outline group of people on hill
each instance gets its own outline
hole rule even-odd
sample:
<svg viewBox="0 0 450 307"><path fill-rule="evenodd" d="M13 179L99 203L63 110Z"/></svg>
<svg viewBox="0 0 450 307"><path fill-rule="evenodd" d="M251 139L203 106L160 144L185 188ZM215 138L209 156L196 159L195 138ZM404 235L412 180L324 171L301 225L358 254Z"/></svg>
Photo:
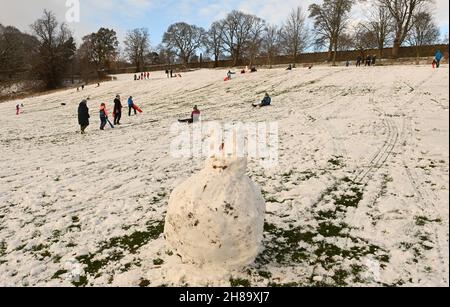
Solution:
<svg viewBox="0 0 450 307"><path fill-rule="evenodd" d="M134 75L134 79L135 81L142 80L146 80L150 79L150 72L141 72L140 76L136 74Z"/></svg>
<svg viewBox="0 0 450 307"><path fill-rule="evenodd" d="M192 112L190 118L177 120L181 123L184 123L191 124L200 122L201 111L199 109L197 105L194 107ZM272 100L269 94L265 93L263 100L259 103L252 104L253 107L261 107L259 108L271 106Z"/></svg>
<svg viewBox="0 0 450 307"><path fill-rule="evenodd" d="M257 68L253 66L250 68L247 66L241 70L241 74L246 74L247 72L252 73L253 73L257 72Z"/></svg>
<svg viewBox="0 0 450 307"><path fill-rule="evenodd" d="M356 67L361 67L364 62L364 66L374 66L376 65L377 57L376 55L369 55L366 57L358 56L356 60ZM347 67L350 66L350 62L348 60L346 64Z"/></svg>
<svg viewBox="0 0 450 307"><path fill-rule="evenodd" d="M112 129L113 127L121 125L122 111L123 107L120 95L118 94L114 100L113 115L114 120L114 124L110 122L109 117L109 113L107 107L105 103L101 103L99 111L100 123L100 130L104 130L107 124L109 123ZM78 121L81 128L81 134L85 134L85 130L90 124L90 118L89 109L87 104L90 98L86 98L79 104L78 113ZM129 116L131 116L133 110L136 116L138 108L135 104L131 95L128 99Z"/></svg>
<svg viewBox="0 0 450 307"><path fill-rule="evenodd" d="M168 70L170 69L166 69L165 72L165 73L168 79L169 78L182 78L182 75L178 73L174 73L172 69Z"/></svg>

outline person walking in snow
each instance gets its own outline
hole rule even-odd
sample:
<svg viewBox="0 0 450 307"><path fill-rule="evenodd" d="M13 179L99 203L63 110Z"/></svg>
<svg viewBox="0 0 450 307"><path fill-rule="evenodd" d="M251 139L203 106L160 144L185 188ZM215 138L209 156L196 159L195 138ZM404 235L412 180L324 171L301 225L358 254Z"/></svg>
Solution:
<svg viewBox="0 0 450 307"><path fill-rule="evenodd" d="M359 67L361 66L362 57L360 56L358 56L356 62L356 66Z"/></svg>
<svg viewBox="0 0 450 307"><path fill-rule="evenodd" d="M108 121L108 113L105 102L104 104L103 102L100 107L100 119L101 123L100 130L104 130L105 127Z"/></svg>
<svg viewBox="0 0 450 307"><path fill-rule="evenodd" d="M132 110L134 110L134 114L137 115L137 111L135 107L134 100L133 102L133 98L131 95L128 100L129 114L130 117L131 115Z"/></svg>
<svg viewBox="0 0 450 307"><path fill-rule="evenodd" d="M20 104L17 104L16 107L16 115L19 115L20 113Z"/></svg>
<svg viewBox="0 0 450 307"><path fill-rule="evenodd" d="M436 68L439 68L440 67L440 63L443 57L443 55L441 51L439 49L436 53L435 57L436 63Z"/></svg>
<svg viewBox="0 0 450 307"><path fill-rule="evenodd" d="M78 120L81 130L81 134L85 134L85 131L86 129L89 125L89 120L90 116L89 113L89 109L87 105L87 100L83 100L79 105L78 112Z"/></svg>
<svg viewBox="0 0 450 307"><path fill-rule="evenodd" d="M121 119L123 106L122 106L120 98L120 95L117 95L114 101L114 110L113 114L114 118L114 125L120 125L120 121Z"/></svg>

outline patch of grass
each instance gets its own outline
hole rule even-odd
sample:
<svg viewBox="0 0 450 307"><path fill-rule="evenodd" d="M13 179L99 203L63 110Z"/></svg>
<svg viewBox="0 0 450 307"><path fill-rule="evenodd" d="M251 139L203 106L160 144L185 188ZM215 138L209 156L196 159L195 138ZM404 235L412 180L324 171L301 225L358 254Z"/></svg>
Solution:
<svg viewBox="0 0 450 307"><path fill-rule="evenodd" d="M300 180L303 181L307 181L313 178L316 178L317 176L318 175L314 172L310 171L303 171L305 172L300 172Z"/></svg>
<svg viewBox="0 0 450 307"><path fill-rule="evenodd" d="M325 190L313 208L320 207L320 203L335 203L331 210L321 210L314 213L319 226L311 227L291 227L287 230L266 222L264 229L265 233L264 244L265 250L257 257L256 264L260 267L272 263L284 266L290 266L298 264L309 266L320 266L327 270L333 270L335 274L324 282L315 282L313 275L308 282L313 285L321 287L336 286L347 286L348 281L362 282L361 272L365 269L362 265L355 265L350 270L342 268L342 259L350 261L360 261L365 257L370 256L379 261L381 268L385 268L390 259L388 252L368 241L350 234L351 226L343 222L335 222L338 218L338 214L345 214L350 207L357 208L363 198L363 186L354 183L347 177L340 180L336 184ZM343 247L339 244L334 244L329 240L316 240L320 237L344 239L352 243L350 247Z"/></svg>
<svg viewBox="0 0 450 307"><path fill-rule="evenodd" d="M268 284L268 287L275 288L291 288L300 287L301 285L301 284L293 282L294 283L277 284L279 283L277 283L272 282Z"/></svg>
<svg viewBox="0 0 450 307"><path fill-rule="evenodd" d="M54 255L52 258L53 263L60 263L60 261L62 257L59 255Z"/></svg>
<svg viewBox="0 0 450 307"><path fill-rule="evenodd" d="M66 270L60 270L58 271L53 275L51 279L59 279L60 277L61 276L69 272Z"/></svg>
<svg viewBox="0 0 450 307"><path fill-rule="evenodd" d="M332 165L333 167L338 168L343 166L343 157L341 156L333 156L332 158L328 160L328 164Z"/></svg>
<svg viewBox="0 0 450 307"><path fill-rule="evenodd" d="M346 235L341 234L341 232L345 229L349 229L348 225L344 223L338 224L340 225L335 225L329 222L323 222L319 224L319 228L317 229L318 233L324 237L341 237Z"/></svg>
<svg viewBox="0 0 450 307"><path fill-rule="evenodd" d="M0 241L0 257L2 257L6 255L7 246L6 242L2 241L1 243Z"/></svg>
<svg viewBox="0 0 450 307"><path fill-rule="evenodd" d="M258 274L260 276L264 278L269 279L273 276L272 275L270 272L263 271L259 271Z"/></svg>
<svg viewBox="0 0 450 307"><path fill-rule="evenodd" d="M173 251L168 250L167 252L166 250L166 255L171 256L173 256Z"/></svg>
<svg viewBox="0 0 450 307"><path fill-rule="evenodd" d="M163 264L164 264L164 260L163 260L159 258L158 259L154 259L153 262L154 265L159 266Z"/></svg>
<svg viewBox="0 0 450 307"><path fill-rule="evenodd" d="M72 283L75 287L79 288L77 287L84 287L88 286L88 281L87 276L80 276L78 281L73 281Z"/></svg>
<svg viewBox="0 0 450 307"><path fill-rule="evenodd" d="M235 288L236 287L245 287L247 288L251 287L251 284L249 280L243 279L236 279L230 278L230 281L231 287Z"/></svg>
<svg viewBox="0 0 450 307"><path fill-rule="evenodd" d="M142 279L139 284L139 287L143 288L147 287L151 284L150 281L143 279Z"/></svg>
<svg viewBox="0 0 450 307"><path fill-rule="evenodd" d="M428 223L440 223L443 221L440 219L435 219L433 220L428 218L424 216L417 216L414 218L417 226L424 226Z"/></svg>
<svg viewBox="0 0 450 307"><path fill-rule="evenodd" d="M126 236L113 238L106 242L101 243L97 252L89 255L81 256L76 258L79 263L84 264L86 273L95 278L100 277L99 271L111 262L116 262L121 260L125 255L125 251L133 254L137 252L137 250L148 243L152 240L156 240L164 232L164 221L147 222L147 231L138 231ZM105 251L114 249L114 251L104 258L99 260L94 260L97 255L101 254ZM88 284L88 279L86 278L79 286L84 286Z"/></svg>

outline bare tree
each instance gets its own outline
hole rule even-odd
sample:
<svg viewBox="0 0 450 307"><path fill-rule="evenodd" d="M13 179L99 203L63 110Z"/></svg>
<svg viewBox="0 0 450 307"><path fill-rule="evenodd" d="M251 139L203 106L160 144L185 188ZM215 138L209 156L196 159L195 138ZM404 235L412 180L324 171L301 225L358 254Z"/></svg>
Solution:
<svg viewBox="0 0 450 307"><path fill-rule="evenodd" d="M55 15L51 12L45 10L42 18L38 19L31 27L34 33L37 37L39 41L39 47L33 65L33 69L37 76L46 83L48 88L55 88L61 85L64 73L68 70L75 53L76 48L74 40L70 31L64 23L58 24Z"/></svg>
<svg viewBox="0 0 450 307"><path fill-rule="evenodd" d="M297 58L300 53L306 49L309 43L309 31L306 24L306 17L301 8L302 7L298 7L292 10L288 18L281 31L281 36L282 44L284 51L288 54L292 56L294 63L297 63Z"/></svg>
<svg viewBox="0 0 450 307"><path fill-rule="evenodd" d="M324 0L322 4L313 4L309 6L310 18L314 18L314 31L316 38L316 45L322 45L320 46L328 45L328 54L329 52L328 60L331 60L331 54L333 53L332 61L334 66L336 63L336 58L339 45L339 39L346 29L352 7L354 3L354 0Z"/></svg>
<svg viewBox="0 0 450 307"><path fill-rule="evenodd" d="M135 65L138 72L142 71L144 68L146 55L150 52L150 37L147 28L142 28L140 29L135 29L127 32L124 43L125 45L125 52L129 60Z"/></svg>
<svg viewBox="0 0 450 307"><path fill-rule="evenodd" d="M224 51L229 53L233 59L233 66L236 66L241 58L246 42L248 41L251 34L252 29L255 16L249 15L239 11L234 10L230 13L227 16L222 22L224 31L222 37Z"/></svg>
<svg viewBox="0 0 450 307"><path fill-rule="evenodd" d="M441 43L444 44L449 44L449 37L447 32L444 37L445 38L443 38Z"/></svg>
<svg viewBox="0 0 450 307"><path fill-rule="evenodd" d="M269 68L272 68L272 62L274 57L278 55L281 47L280 44L281 33L279 28L275 25L270 25L266 28L262 43L262 48L263 52L267 55Z"/></svg>
<svg viewBox="0 0 450 307"><path fill-rule="evenodd" d="M338 46L337 50L340 51L346 51L354 49L361 49L360 44L361 42L358 40L359 36L357 33L347 32L345 32L340 35L338 42ZM366 48L365 46L364 49Z"/></svg>
<svg viewBox="0 0 450 307"><path fill-rule="evenodd" d="M368 22L362 24L363 25L371 35L375 36L377 42L377 46L379 53L380 58L382 58L384 53L383 52L384 49L389 42L389 38L393 31L393 20L391 15L389 11L386 6L379 3L372 3L378 6L375 10L370 10L371 14L368 18Z"/></svg>
<svg viewBox="0 0 450 307"><path fill-rule="evenodd" d="M386 7L390 13L393 19L394 23L394 43L392 55L396 59L399 55L399 50L402 45L407 38L409 33L413 27L414 22L413 19L416 14L420 12L426 3L430 2L430 0L378 0L378 3L382 6Z"/></svg>
<svg viewBox="0 0 450 307"><path fill-rule="evenodd" d="M434 44L438 42L440 37L440 32L438 27L433 20L433 18L429 12L420 12L413 16L413 26L407 38L407 40L410 45L415 47L416 51L417 58L421 57L420 56L422 47L426 45L430 45Z"/></svg>
<svg viewBox="0 0 450 307"><path fill-rule="evenodd" d="M207 53L214 56L214 67L218 67L218 61L219 61L222 50L223 23L219 22L214 22L207 33L205 43Z"/></svg>
<svg viewBox="0 0 450 307"><path fill-rule="evenodd" d="M205 39L205 31L203 28L192 25L182 22L176 23L170 26L166 32L163 37L163 44L169 49L175 50L185 66L188 64L190 59L201 46L204 45Z"/></svg>
<svg viewBox="0 0 450 307"><path fill-rule="evenodd" d="M365 51L368 49L374 49L378 48L379 41L378 40L377 33L369 28L366 23L360 23L354 28L354 33L351 38L352 44L355 49L360 51L362 56L365 56Z"/></svg>
<svg viewBox="0 0 450 307"><path fill-rule="evenodd" d="M252 67L254 63L255 59L259 54L261 50L261 44L262 46L264 32L266 28L266 24L264 20L260 18L255 16L250 17L251 22L251 26L248 38L244 44L244 48L243 53L248 57L249 61L249 66Z"/></svg>
<svg viewBox="0 0 450 307"><path fill-rule="evenodd" d="M159 60L160 64L166 64L170 65L175 63L176 54L177 53L172 50L167 48L162 44L161 44L156 48L159 56Z"/></svg>

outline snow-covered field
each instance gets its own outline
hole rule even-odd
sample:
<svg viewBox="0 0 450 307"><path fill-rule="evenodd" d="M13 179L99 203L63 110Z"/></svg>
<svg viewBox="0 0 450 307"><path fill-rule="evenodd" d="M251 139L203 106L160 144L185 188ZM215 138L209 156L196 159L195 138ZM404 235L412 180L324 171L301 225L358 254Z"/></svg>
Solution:
<svg viewBox="0 0 450 307"><path fill-rule="evenodd" d="M134 82L131 75L118 76L118 80L104 84L99 88L90 85L83 93L71 90L23 100L24 114L15 117L15 102L0 103L0 286L106 286L193 286L266 285L315 286L448 286L449 252L449 72L446 64L442 69L434 70L427 66L401 66L366 68L328 68L300 69L289 72L281 69L263 70L251 75L238 75L230 82L222 82L226 71L204 70L184 74L182 79L167 79L163 73L154 73L151 80ZM163 232L168 199L172 190L204 165L202 159L175 159L170 156L170 127L176 119L186 117L195 103L203 111L203 120L254 122L276 120L279 124L279 166L267 170L250 161L248 174L261 188L267 204L264 249L252 266L231 272L215 268L198 268L184 264L165 244ZM99 131L98 105L107 101L110 110L116 93L124 99L132 95L145 112L135 117L124 114L122 127ZM78 133L77 108L80 100L90 94L91 125L86 136ZM250 105L263 96L266 90L273 96L273 107L254 110Z"/></svg>

